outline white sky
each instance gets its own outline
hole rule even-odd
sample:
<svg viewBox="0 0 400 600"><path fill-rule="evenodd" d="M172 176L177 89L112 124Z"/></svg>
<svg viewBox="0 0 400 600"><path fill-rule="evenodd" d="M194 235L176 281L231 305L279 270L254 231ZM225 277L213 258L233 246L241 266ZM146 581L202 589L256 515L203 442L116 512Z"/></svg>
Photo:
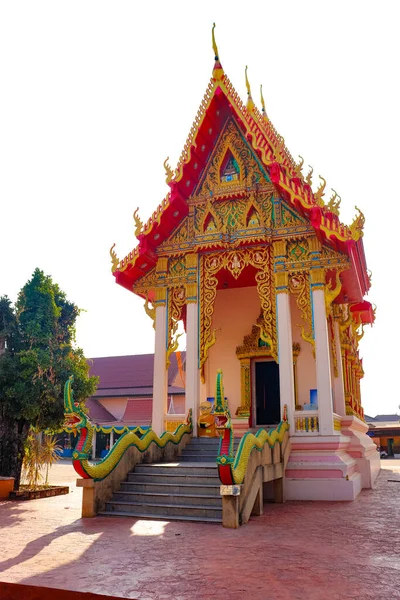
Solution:
<svg viewBox="0 0 400 600"><path fill-rule="evenodd" d="M215 2L49 1L0 3L0 295L8 294L12 301L37 266L53 277L75 303L87 310L78 321L78 342L88 357L153 352L154 332L139 299L114 283L110 270L109 248L114 241L120 259L136 245L132 213L138 205L145 221L167 193L163 163L168 155L174 168L213 70L211 27L214 19L221 63L242 99L246 99L244 68L247 63L254 100L258 103L258 89L262 82L268 114L295 158L300 154L314 167L315 183L320 173L342 197L341 220L351 223L356 203L366 216L364 244L373 284L368 299L378 305L376 325L367 331L360 347L364 359L363 404L367 414L397 412L400 399L397 384L399 323L395 260L399 235L399 66L399 5L397 1L275 2Z"/></svg>

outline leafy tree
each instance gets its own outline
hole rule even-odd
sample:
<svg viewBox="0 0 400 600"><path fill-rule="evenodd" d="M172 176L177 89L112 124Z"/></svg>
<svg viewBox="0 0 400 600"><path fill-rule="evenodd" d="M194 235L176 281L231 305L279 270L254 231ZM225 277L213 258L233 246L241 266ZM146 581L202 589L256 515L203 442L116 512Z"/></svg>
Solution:
<svg viewBox="0 0 400 600"><path fill-rule="evenodd" d="M75 323L80 311L76 305L68 300L65 294L53 280L37 268L19 294L15 308L6 296L0 299L0 475L15 477L16 488L19 487L25 442L31 427L38 431L48 429L60 429L63 421L63 387L69 375L73 374L75 400L81 401L92 395L96 389L97 377L89 377L89 367L82 350L75 346Z"/></svg>

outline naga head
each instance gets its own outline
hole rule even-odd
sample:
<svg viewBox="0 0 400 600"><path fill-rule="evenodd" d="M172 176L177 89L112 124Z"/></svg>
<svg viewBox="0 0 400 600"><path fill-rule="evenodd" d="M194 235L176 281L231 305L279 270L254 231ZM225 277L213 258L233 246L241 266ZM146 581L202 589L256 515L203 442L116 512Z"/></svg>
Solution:
<svg viewBox="0 0 400 600"><path fill-rule="evenodd" d="M64 423L64 427L75 430L80 429L86 426L87 418L79 403L74 402L74 393L72 389L72 384L75 376L71 375L66 382L64 388L64 415L65 419Z"/></svg>
<svg viewBox="0 0 400 600"><path fill-rule="evenodd" d="M223 374L221 368L217 372L214 413L215 426L216 432L222 435L224 429L231 427L231 419L229 410L224 396L223 379Z"/></svg>

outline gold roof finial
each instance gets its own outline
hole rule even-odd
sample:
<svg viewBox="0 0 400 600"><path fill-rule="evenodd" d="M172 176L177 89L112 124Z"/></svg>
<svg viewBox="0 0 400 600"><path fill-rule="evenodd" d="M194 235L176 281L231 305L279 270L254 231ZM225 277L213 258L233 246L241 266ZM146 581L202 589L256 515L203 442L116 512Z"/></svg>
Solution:
<svg viewBox="0 0 400 600"><path fill-rule="evenodd" d="M166 177L166 183L168 184L173 180L174 174L174 173L168 162L169 161L169 157L166 157L168 158L164 161L163 165L165 169Z"/></svg>
<svg viewBox="0 0 400 600"><path fill-rule="evenodd" d="M262 89L262 83L260 86L260 95L261 99L262 111L263 116L266 121L269 121L268 117L266 112L264 99Z"/></svg>
<svg viewBox="0 0 400 600"><path fill-rule="evenodd" d="M116 244L114 243L110 249L110 254L112 265L111 272L113 273L117 271L118 270L118 266L120 262L114 250Z"/></svg>
<svg viewBox="0 0 400 600"><path fill-rule="evenodd" d="M142 233L143 225L143 224L141 220L138 215L139 208L138 208L134 211L133 216L133 217L135 224L135 236L137 237Z"/></svg>
<svg viewBox="0 0 400 600"><path fill-rule="evenodd" d="M212 45L216 61L219 60L218 48L216 43L214 31L216 25L217 24L213 23L212 32Z"/></svg>
<svg viewBox="0 0 400 600"><path fill-rule="evenodd" d="M215 62L213 71L213 75L214 79L218 80L223 78L224 73L222 67L219 60L219 54L218 49L215 38L214 30L217 24L213 23L212 32L212 45L214 53Z"/></svg>
<svg viewBox="0 0 400 600"><path fill-rule="evenodd" d="M251 92L250 84L248 79L247 72L248 67L246 65L245 70L245 77L246 85L248 96L247 105L246 105L248 110L251 111L254 107L254 103L252 99Z"/></svg>

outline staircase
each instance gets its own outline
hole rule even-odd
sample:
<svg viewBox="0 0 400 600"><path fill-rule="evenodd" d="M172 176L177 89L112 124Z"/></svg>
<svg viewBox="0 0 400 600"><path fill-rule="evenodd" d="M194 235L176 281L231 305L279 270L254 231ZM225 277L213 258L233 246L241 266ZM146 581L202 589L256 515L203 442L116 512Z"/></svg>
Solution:
<svg viewBox="0 0 400 600"><path fill-rule="evenodd" d="M219 444L219 438L192 438L179 458L179 462L169 463L137 464L133 472L129 473L127 481L121 483L120 491L114 493L110 501L106 503L105 510L98 514L105 516L126 516L151 519L197 521L215 523L222 523L222 500L220 494L220 483L216 463ZM240 440L235 440L235 451L238 445Z"/></svg>

